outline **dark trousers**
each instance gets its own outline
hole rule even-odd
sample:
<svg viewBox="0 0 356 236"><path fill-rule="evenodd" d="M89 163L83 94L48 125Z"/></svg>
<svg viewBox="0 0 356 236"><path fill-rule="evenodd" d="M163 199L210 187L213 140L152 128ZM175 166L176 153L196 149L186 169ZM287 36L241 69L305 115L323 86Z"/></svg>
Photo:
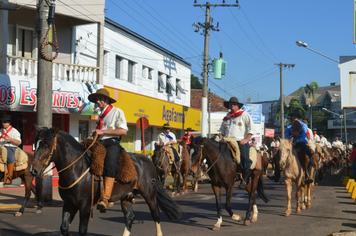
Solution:
<svg viewBox="0 0 356 236"><path fill-rule="evenodd" d="M104 164L103 176L114 178L117 176L121 169L121 167L119 161L119 157L121 156L122 148L118 139L107 139L103 140L100 140L100 143L105 147L107 152Z"/></svg>
<svg viewBox="0 0 356 236"><path fill-rule="evenodd" d="M249 155L250 147L249 143L247 143L243 145L240 144L240 142L238 142L239 147L240 151L241 162L240 165L242 173L247 172L248 172L251 166L252 162L249 158Z"/></svg>
<svg viewBox="0 0 356 236"><path fill-rule="evenodd" d="M309 165L315 165L312 154L310 149L307 145L307 143L301 142L299 142L300 147L302 147L305 152L309 157L310 160Z"/></svg>
<svg viewBox="0 0 356 236"><path fill-rule="evenodd" d="M180 160L180 158L176 149L172 147L171 148L172 150L174 155L175 161L175 162L179 162Z"/></svg>

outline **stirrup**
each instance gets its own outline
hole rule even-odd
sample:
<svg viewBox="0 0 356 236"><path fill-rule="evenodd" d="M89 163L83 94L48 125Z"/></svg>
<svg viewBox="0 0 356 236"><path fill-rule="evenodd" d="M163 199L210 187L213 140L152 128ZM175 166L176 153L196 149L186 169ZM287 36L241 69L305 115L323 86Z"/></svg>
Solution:
<svg viewBox="0 0 356 236"><path fill-rule="evenodd" d="M104 199L100 199L98 203L97 204L97 210L100 210L100 213L106 213L106 211L108 207L108 200Z"/></svg>
<svg viewBox="0 0 356 236"><path fill-rule="evenodd" d="M11 178L8 176L4 182L4 185L11 185L12 183L12 178ZM8 181L9 181L9 182L8 183Z"/></svg>

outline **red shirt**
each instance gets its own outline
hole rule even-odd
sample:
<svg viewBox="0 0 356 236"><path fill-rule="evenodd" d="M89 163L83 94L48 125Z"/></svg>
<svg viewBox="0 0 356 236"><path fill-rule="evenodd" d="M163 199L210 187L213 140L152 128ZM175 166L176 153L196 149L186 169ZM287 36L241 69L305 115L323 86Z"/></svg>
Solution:
<svg viewBox="0 0 356 236"><path fill-rule="evenodd" d="M182 139L182 140L186 140L186 144L189 145L191 144L191 140L190 136L189 139L187 134L185 134ZM193 134L190 135L195 138L195 135Z"/></svg>

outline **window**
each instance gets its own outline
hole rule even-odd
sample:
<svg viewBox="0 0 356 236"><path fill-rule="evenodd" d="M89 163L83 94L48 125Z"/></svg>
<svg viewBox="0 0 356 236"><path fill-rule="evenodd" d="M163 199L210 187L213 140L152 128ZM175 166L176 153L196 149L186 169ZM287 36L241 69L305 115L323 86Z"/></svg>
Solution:
<svg viewBox="0 0 356 236"><path fill-rule="evenodd" d="M129 82L133 83L134 81L134 73L135 63L132 61L128 61L128 82Z"/></svg>
<svg viewBox="0 0 356 236"><path fill-rule="evenodd" d="M171 94L172 96L173 92L174 92L176 91L174 86L173 85L172 81L172 77L167 77L167 83L165 83L169 86L166 86L166 92L167 94Z"/></svg>
<svg viewBox="0 0 356 236"><path fill-rule="evenodd" d="M166 89L165 80L166 75L162 74L164 73L158 72L158 90L159 92L163 92Z"/></svg>
<svg viewBox="0 0 356 236"><path fill-rule="evenodd" d="M115 78L116 78L120 79L122 76L122 68L123 58L122 58L118 56L116 56L115 71Z"/></svg>
<svg viewBox="0 0 356 236"><path fill-rule="evenodd" d="M34 30L31 28L14 25L9 24L8 29L8 35L7 54L9 55L22 57L29 58L37 58L37 39L35 35Z"/></svg>
<svg viewBox="0 0 356 236"><path fill-rule="evenodd" d="M176 97L180 98L181 96L181 94L186 94L185 91L180 84L180 81L182 80L176 79Z"/></svg>
<svg viewBox="0 0 356 236"><path fill-rule="evenodd" d="M146 79L152 80L152 75L153 69L149 68L145 66L143 66L142 69L142 77L144 78L148 78Z"/></svg>
<svg viewBox="0 0 356 236"><path fill-rule="evenodd" d="M103 68L104 66L103 70L103 74L106 75L108 74L108 64L109 64L108 60L109 56L109 52L108 51L104 51L103 64Z"/></svg>
<svg viewBox="0 0 356 236"><path fill-rule="evenodd" d="M84 121L80 120L79 123L78 139L80 139L77 141L81 142L87 138L88 137L88 133L89 121Z"/></svg>

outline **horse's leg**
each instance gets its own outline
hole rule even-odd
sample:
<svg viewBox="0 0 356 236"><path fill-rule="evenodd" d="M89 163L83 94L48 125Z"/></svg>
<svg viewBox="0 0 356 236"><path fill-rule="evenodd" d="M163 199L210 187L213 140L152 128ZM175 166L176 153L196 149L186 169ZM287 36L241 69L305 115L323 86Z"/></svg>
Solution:
<svg viewBox="0 0 356 236"><path fill-rule="evenodd" d="M301 196L300 192L302 192L302 204L303 204L304 188L299 185L298 187L296 183L296 195L295 193L296 201L296 213L300 213L301 209L300 211L300 194Z"/></svg>
<svg viewBox="0 0 356 236"><path fill-rule="evenodd" d="M15 213L15 216L22 216L24 212L26 205L31 195L31 190L32 184L31 180L27 179L29 178L25 179L22 175L21 179L24 181L25 185L25 197L22 205L19 211Z"/></svg>
<svg viewBox="0 0 356 236"><path fill-rule="evenodd" d="M43 208L42 201L42 194L41 196L42 190L42 185L40 186L34 186L31 180L31 190L34 194L36 199L37 205L36 215L37 214L43 213L42 212L42 206Z"/></svg>
<svg viewBox="0 0 356 236"><path fill-rule="evenodd" d="M305 189L306 185L302 187L301 188L301 200L300 198L301 202L301 210L305 210L306 209L305 202L306 195L305 194ZM297 213L299 213L298 211Z"/></svg>
<svg viewBox="0 0 356 236"><path fill-rule="evenodd" d="M161 236L163 235L161 230L160 219L160 214L159 209L157 203L156 195L158 194L156 189L154 192L153 189L149 189L145 191L147 193L142 194L142 195L146 202L149 207L151 214L156 226L156 234L157 236ZM141 190L142 192L142 189Z"/></svg>
<svg viewBox="0 0 356 236"><path fill-rule="evenodd" d="M125 220L125 229L123 235L124 236L129 236L131 232L132 225L135 218L134 211L133 213L132 205L129 201L125 200L121 200L121 207L124 214Z"/></svg>
<svg viewBox="0 0 356 236"><path fill-rule="evenodd" d="M84 236L87 235L88 226L90 215L90 207L91 203L90 201L91 199L89 197L88 201L83 201L85 202L81 203L83 206L82 208L81 206L80 213L79 232L79 234L80 236ZM72 220L74 218L73 216Z"/></svg>
<svg viewBox="0 0 356 236"><path fill-rule="evenodd" d="M233 184L230 184L226 189L226 201L225 208L229 214L232 219L239 222L243 219L238 215L234 214L231 208L231 201L233 193Z"/></svg>
<svg viewBox="0 0 356 236"><path fill-rule="evenodd" d="M251 213L253 210L253 206L255 203L255 192L257 188L257 185L258 181L256 181L256 177L259 177L257 176L253 176L251 183L246 188L247 191L249 196L248 208L247 210L245 219L244 223L247 227L250 224L251 220Z"/></svg>
<svg viewBox="0 0 356 236"><path fill-rule="evenodd" d="M306 187L307 194L306 207L308 210L311 206L311 196L312 184L308 184Z"/></svg>
<svg viewBox="0 0 356 236"><path fill-rule="evenodd" d="M258 218L258 211L255 198L255 193L257 189L258 185L258 182L260 177L259 173L255 173L253 179L252 177L251 186L251 197L250 197L252 200L252 209L251 209L253 212L251 219L251 222L257 222Z"/></svg>
<svg viewBox="0 0 356 236"><path fill-rule="evenodd" d="M292 187L292 183L291 179L285 179L286 190L287 194L287 209L285 213L285 216L289 216L291 213L291 197Z"/></svg>
<svg viewBox="0 0 356 236"><path fill-rule="evenodd" d="M74 218L74 217L78 210L75 206L72 206L68 204L64 203L63 209L62 212L62 221L60 229L63 236L71 236L71 234L69 232L69 228L70 224Z"/></svg>
<svg viewBox="0 0 356 236"><path fill-rule="evenodd" d="M214 224L213 230L219 230L221 226L222 222L222 218L221 213L222 213L221 206L221 188L217 186L212 186L213 191L215 195L216 205L217 210L217 214L218 220L216 224Z"/></svg>

